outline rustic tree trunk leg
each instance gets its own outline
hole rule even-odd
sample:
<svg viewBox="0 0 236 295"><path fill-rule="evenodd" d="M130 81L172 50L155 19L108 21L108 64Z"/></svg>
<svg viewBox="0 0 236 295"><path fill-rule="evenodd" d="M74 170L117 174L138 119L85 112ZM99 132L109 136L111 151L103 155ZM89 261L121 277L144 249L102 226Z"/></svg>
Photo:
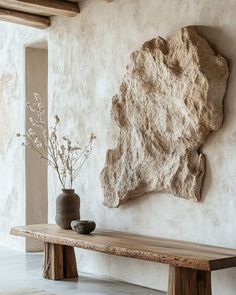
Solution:
<svg viewBox="0 0 236 295"><path fill-rule="evenodd" d="M207 271L203 271L173 266L170 266L169 275L169 280L168 295L212 295L211 288L211 273Z"/></svg>
<svg viewBox="0 0 236 295"><path fill-rule="evenodd" d="M48 243L44 243L44 270L43 274L44 278L54 280L60 280L64 278L63 267L63 246L55 244Z"/></svg>
<svg viewBox="0 0 236 295"><path fill-rule="evenodd" d="M64 278L74 278L78 277L77 267L76 263L76 259L74 249L73 247L65 246L64 245L63 254L63 262Z"/></svg>
<svg viewBox="0 0 236 295"><path fill-rule="evenodd" d="M54 280L60 280L66 278L74 278L78 276L74 248L72 247L49 243L44 242L44 269L43 274L44 278Z"/></svg>

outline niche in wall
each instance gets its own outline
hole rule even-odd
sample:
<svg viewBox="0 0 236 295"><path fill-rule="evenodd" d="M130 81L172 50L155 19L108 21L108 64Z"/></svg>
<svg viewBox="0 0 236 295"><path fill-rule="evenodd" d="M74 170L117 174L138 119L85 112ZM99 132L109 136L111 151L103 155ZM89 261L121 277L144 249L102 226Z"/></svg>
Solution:
<svg viewBox="0 0 236 295"><path fill-rule="evenodd" d="M113 97L112 108L112 117L120 129L117 145L114 149L108 150L104 169L101 174L101 180L105 198L104 204L110 207L117 207L131 199L137 198L149 192L167 192L176 196L199 201L201 197L201 190L203 178L205 171L205 156L199 152L199 148L204 142L209 133L220 128L223 118L223 106L222 101L225 93L229 70L226 60L221 56L215 53L206 40L200 36L195 27L185 27L178 31L167 41L160 37L147 42L138 50L131 54L131 61L123 78L118 95Z"/></svg>
<svg viewBox="0 0 236 295"><path fill-rule="evenodd" d="M42 160L35 151L30 148L26 147L25 161L26 169L26 225L33 224L39 224L48 223L48 198L47 181L48 169L47 162ZM44 108L45 106L44 115L44 121L47 122L48 114L47 106L48 104L48 51L46 42L41 42L30 45L25 48L25 78L26 102L34 103L34 93L40 94ZM26 242L26 252L39 251L43 249L43 243L39 242L39 241L27 239ZM30 120L32 113L26 106L26 130L32 127Z"/></svg>

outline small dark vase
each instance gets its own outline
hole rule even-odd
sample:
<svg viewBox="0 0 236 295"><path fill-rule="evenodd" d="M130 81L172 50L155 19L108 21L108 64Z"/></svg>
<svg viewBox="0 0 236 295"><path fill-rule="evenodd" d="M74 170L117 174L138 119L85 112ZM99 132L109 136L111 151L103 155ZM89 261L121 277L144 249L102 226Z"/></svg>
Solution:
<svg viewBox="0 0 236 295"><path fill-rule="evenodd" d="M56 223L60 228L65 229L71 229L71 223L73 220L80 219L80 199L78 195L74 193L74 189L62 189L62 193L57 197L56 202L56 215L55 219Z"/></svg>

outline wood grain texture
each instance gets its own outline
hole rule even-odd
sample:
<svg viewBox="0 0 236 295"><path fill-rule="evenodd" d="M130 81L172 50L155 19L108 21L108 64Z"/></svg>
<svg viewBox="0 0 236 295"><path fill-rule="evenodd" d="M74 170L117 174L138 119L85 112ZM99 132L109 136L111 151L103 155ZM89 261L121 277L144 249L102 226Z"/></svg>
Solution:
<svg viewBox="0 0 236 295"><path fill-rule="evenodd" d="M49 27L50 25L50 20L48 17L44 16L40 16L28 13L21 12L7 9L3 8L0 7L0 20L18 24L28 26L34 27L40 29L45 29Z"/></svg>
<svg viewBox="0 0 236 295"><path fill-rule="evenodd" d="M78 277L78 273L77 270L75 253L74 252L74 248L57 244L48 243L44 243L44 267L43 274L44 278L54 280L60 280L66 278L74 278Z"/></svg>
<svg viewBox="0 0 236 295"><path fill-rule="evenodd" d="M49 279L55 280L59 280L64 278L63 267L63 247L60 245L48 243L44 243L44 269L43 274L44 278Z"/></svg>
<svg viewBox="0 0 236 295"><path fill-rule="evenodd" d="M190 268L183 268L174 266L170 266L169 274L169 278L168 295L210 295L212 294L211 289L211 273L207 271L188 269Z"/></svg>
<svg viewBox="0 0 236 295"><path fill-rule="evenodd" d="M11 229L11 234L30 238L44 241L44 242L57 244L86 249L114 255L128 257L150 261L158 262L177 266L201 270L209 271L227 268L236 266L236 250L180 241L140 235L132 234L121 232L105 230L96 230L93 234L87 235L80 235L70 230L64 230L59 228L55 225L28 225L30 226L16 227Z"/></svg>
<svg viewBox="0 0 236 295"><path fill-rule="evenodd" d="M62 0L7 0L0 0L0 6L6 8L19 11L40 15L50 16L55 15L70 16L74 16L78 14L80 12L78 4L74 2L70 2Z"/></svg>
<svg viewBox="0 0 236 295"><path fill-rule="evenodd" d="M74 249L73 247L65 246L63 246L63 264L64 278L74 278L78 277L77 267L76 263L76 259Z"/></svg>

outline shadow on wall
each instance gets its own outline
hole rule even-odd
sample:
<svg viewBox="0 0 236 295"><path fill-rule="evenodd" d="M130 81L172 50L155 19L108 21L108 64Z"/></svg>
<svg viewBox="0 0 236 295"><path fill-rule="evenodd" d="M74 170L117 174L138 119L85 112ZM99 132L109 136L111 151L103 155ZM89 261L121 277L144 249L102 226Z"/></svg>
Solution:
<svg viewBox="0 0 236 295"><path fill-rule="evenodd" d="M210 46L217 52L221 52L219 53L226 58L230 65L232 61L233 60L229 57L233 55L229 55L228 50L226 50L227 46L232 48L233 46L233 42L231 37L221 28L217 27L203 26L200 25L196 27L200 35L206 39L209 42Z"/></svg>
<svg viewBox="0 0 236 295"><path fill-rule="evenodd" d="M233 99L235 99L236 86L232 83L235 72L232 58L235 54L235 42L232 38L228 32L230 28L228 30L227 26L224 26L224 29L216 27L202 26L197 26L199 34L206 38L214 50L218 52L227 59L230 69L230 73L225 97L224 98L224 119L222 127L218 131L210 134L205 143L205 145L211 144L215 138L217 143L217 136L219 139L220 133L226 133L230 134L230 130L234 130L235 136L227 136L228 144L231 145L233 140L235 145L236 135L235 122L235 115L232 106ZM232 268L215 272L212 273L213 287L213 294L215 293L224 294L226 290L232 289L232 295L236 289L236 285L235 274L236 268ZM202 201L204 202L210 189L212 180L212 175L211 166L206 157L206 174L204 178L202 194ZM223 163L219 163L219 167L223 165ZM217 290L214 289L214 286L217 286ZM221 283L216 284L219 280ZM222 157L219 155L219 159ZM221 288L219 291L219 287Z"/></svg>
<svg viewBox="0 0 236 295"><path fill-rule="evenodd" d="M227 61L230 69L230 73L227 85L226 93L223 102L224 106L223 109L224 113L223 120L223 124L221 128L216 132L210 133L205 142L203 146L200 147L200 151L202 152L202 148L214 144L214 140L217 143L221 133L228 133L234 128L231 128L230 124L235 125L234 115L232 107L231 108L232 102L231 97L234 97L234 93L236 92L236 86L233 85L232 80L234 76L233 67L233 59L230 57L234 56L235 48L233 41L226 29L224 30L218 27L202 26L197 26L198 33L209 41L210 46L214 49L216 53L220 53ZM201 195L201 201L204 202L210 190L212 181L212 177L211 166L207 157L206 158L206 170L205 175L203 179L203 183ZM222 156L219 151L219 154L217 160L219 162L219 166L223 165L222 160L221 161ZM234 136L230 137L234 140L236 140L236 131L235 129L235 139L233 138Z"/></svg>
<svg viewBox="0 0 236 295"><path fill-rule="evenodd" d="M234 56L235 52L234 40L230 36L226 31L221 28L216 27L202 26L197 26L197 31L198 29L199 34L208 40L209 43L216 52L216 53L220 52L221 55L226 58L227 61L230 69L230 73L227 85L226 94L224 98L224 112L227 113L227 116L224 116L224 119L223 124L220 130L225 132L225 128L227 128L228 119L231 114L232 109L226 106L228 106L230 102L231 93L235 93L235 86L233 86L232 80L234 76L233 70L233 59L230 57ZM210 139L216 133L212 133L209 137Z"/></svg>

